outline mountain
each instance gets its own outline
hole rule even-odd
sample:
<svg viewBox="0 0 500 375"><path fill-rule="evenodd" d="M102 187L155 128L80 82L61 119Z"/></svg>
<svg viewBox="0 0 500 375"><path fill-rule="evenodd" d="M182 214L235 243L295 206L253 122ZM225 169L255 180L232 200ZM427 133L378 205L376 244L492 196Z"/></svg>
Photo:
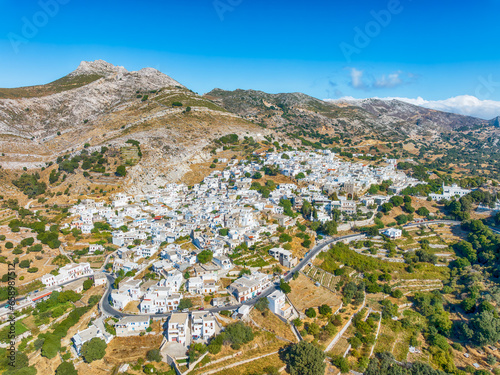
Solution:
<svg viewBox="0 0 500 375"><path fill-rule="evenodd" d="M485 125L489 122L478 118L451 113L430 109L418 106L394 99L390 100L375 99L371 98L370 99L354 100L342 100L332 101L332 103L337 104L345 103L365 109L368 112L378 117L382 120L387 117L400 120L419 127L431 129L433 128L440 129L444 131L453 130L464 127L471 127Z"/></svg>
<svg viewBox="0 0 500 375"><path fill-rule="evenodd" d="M130 185L145 185L154 180L159 184L177 179L189 170L189 161L194 160L206 160L210 158L209 150L214 139L229 133L246 134L261 134L263 129L233 114L193 92L170 77L152 68L131 72L121 67L100 60L92 62L82 62L76 70L64 77L46 85L0 90L0 163L5 168L39 168L61 156L82 150L85 146L94 149L103 146L121 148L129 138L140 142L143 155L141 162L130 170Z"/></svg>
<svg viewBox="0 0 500 375"><path fill-rule="evenodd" d="M489 123L493 126L497 128L500 128L500 116L497 116L497 117L489 121Z"/></svg>
<svg viewBox="0 0 500 375"><path fill-rule="evenodd" d="M84 152L96 152L104 145L111 150L106 172L93 172L110 175L116 163L127 163L127 179L113 182L132 191L147 191L179 179L191 173L199 181L204 174L193 169L195 164L204 163L210 166L214 150L220 146L216 139L231 133L260 140L269 135L294 145L303 145L374 148L387 143L417 140L425 146L440 147L451 141L463 148L469 141L480 142L483 135L494 147L498 142L499 118L488 121L424 108L394 100L371 99L350 101L325 101L300 93L271 94L254 90L229 90L215 89L201 97L172 78L152 68L130 71L101 60L90 62L83 61L73 72L53 82L43 85L5 89L0 89L0 164L4 170L19 171L23 168L38 170L57 160L67 160ZM72 173L61 187L62 191L70 185L88 184L82 191L89 190L96 181L80 166L78 170L87 180L73 180ZM129 139L140 145L139 153L130 160ZM254 142L250 148L248 143L233 151L247 154L257 147ZM48 181L49 168L41 177Z"/></svg>
<svg viewBox="0 0 500 375"><path fill-rule="evenodd" d="M204 96L227 110L258 122L262 122L271 127L277 128L288 126L287 130L291 131L293 127L302 131L324 131L328 132L347 133L353 136L369 135L403 139L410 136L430 134L439 134L462 128L470 128L489 125L488 121L472 117L433 110L394 100L389 101L376 99L356 100L323 101L300 93L280 94L268 94L260 91L248 90L225 91L220 89L215 89Z"/></svg>

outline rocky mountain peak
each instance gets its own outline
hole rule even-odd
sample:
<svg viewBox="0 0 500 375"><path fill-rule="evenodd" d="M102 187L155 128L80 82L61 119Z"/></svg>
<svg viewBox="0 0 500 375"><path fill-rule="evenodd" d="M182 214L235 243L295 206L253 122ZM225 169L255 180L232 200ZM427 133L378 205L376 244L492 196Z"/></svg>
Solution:
<svg viewBox="0 0 500 375"><path fill-rule="evenodd" d="M101 75L106 76L120 72L125 73L128 71L122 66L116 66L103 60L96 60L94 61L82 61L76 70L71 73L70 72L70 76L85 75Z"/></svg>

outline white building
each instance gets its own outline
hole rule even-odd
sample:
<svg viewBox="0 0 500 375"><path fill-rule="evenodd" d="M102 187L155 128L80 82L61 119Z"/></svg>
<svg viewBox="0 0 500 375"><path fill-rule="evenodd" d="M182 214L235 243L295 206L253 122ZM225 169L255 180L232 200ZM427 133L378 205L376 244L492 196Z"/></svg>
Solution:
<svg viewBox="0 0 500 375"><path fill-rule="evenodd" d="M283 249L284 248L273 248L269 250L269 254L279 261L282 266L289 268L293 268L297 263L297 258L294 258L291 252L291 251Z"/></svg>
<svg viewBox="0 0 500 375"><path fill-rule="evenodd" d="M94 272L91 268L89 263L81 263L77 264L73 263L62 267L58 270L59 274L55 276L56 275L48 274L42 276L41 280L46 286L50 286L59 285L78 278L89 275L93 275Z"/></svg>
<svg viewBox="0 0 500 375"><path fill-rule="evenodd" d="M123 293L111 293L110 297L113 304L113 307L120 310L120 311L124 310L128 303L129 303L133 300L132 299L128 293L127 293L121 292Z"/></svg>
<svg viewBox="0 0 500 375"><path fill-rule="evenodd" d="M287 320L291 315L293 311L292 306L286 302L286 296L281 290L277 290L270 294L267 298L269 302L269 309L275 314Z"/></svg>
<svg viewBox="0 0 500 375"><path fill-rule="evenodd" d="M107 279L105 275L101 273L98 273L94 275L94 285L97 286L104 285L107 283Z"/></svg>
<svg viewBox="0 0 500 375"><path fill-rule="evenodd" d="M401 229L393 228L389 228L382 232L382 233L388 237L392 239L397 239L402 237L402 231Z"/></svg>
<svg viewBox="0 0 500 375"><path fill-rule="evenodd" d="M191 331L192 339L195 340L201 339L206 340L214 335L216 331L216 322L214 317L211 313L203 312L192 312L191 315Z"/></svg>
<svg viewBox="0 0 500 375"><path fill-rule="evenodd" d="M148 317L138 316L128 316L121 319L115 324L116 334L117 337L129 336L138 335L142 332L145 332L148 327L150 326L150 322Z"/></svg>
<svg viewBox="0 0 500 375"><path fill-rule="evenodd" d="M270 285L270 277L265 274L257 272L251 275L245 275L238 279L229 286L228 290L234 295L238 302L242 302L253 298L260 294L260 293Z"/></svg>
<svg viewBox="0 0 500 375"><path fill-rule="evenodd" d="M433 194L435 193L429 194L432 200L439 201L445 199L450 199L455 197L459 198L471 192L472 191L468 189L464 189L455 184L454 183L451 187L449 186L445 186L443 183L442 187L443 191L443 194Z"/></svg>
<svg viewBox="0 0 500 375"><path fill-rule="evenodd" d="M172 342L177 342L186 345L186 338L188 327L188 313L175 313L170 316L168 321L167 336L167 341Z"/></svg>
<svg viewBox="0 0 500 375"><path fill-rule="evenodd" d="M182 294L170 294L170 290L164 290L156 289L152 291L147 293L146 293L143 299L140 303L139 308L141 313L145 314L149 314L164 313L177 310L179 303L182 298Z"/></svg>
<svg viewBox="0 0 500 375"><path fill-rule="evenodd" d="M80 331L71 338L72 341L78 355L81 355L81 349L84 343L89 341L94 338L99 338L103 340L107 343L111 342L112 336L106 332L104 332L100 329L94 325L91 325L90 327L84 330Z"/></svg>

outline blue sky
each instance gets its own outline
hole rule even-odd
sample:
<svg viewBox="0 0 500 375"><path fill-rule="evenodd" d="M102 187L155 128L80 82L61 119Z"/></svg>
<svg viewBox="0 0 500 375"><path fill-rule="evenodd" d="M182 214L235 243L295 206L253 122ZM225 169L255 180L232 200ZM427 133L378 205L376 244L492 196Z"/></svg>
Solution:
<svg viewBox="0 0 500 375"><path fill-rule="evenodd" d="M337 1L252 0L134 1L55 0L27 1L0 0L0 88L45 83L56 79L75 69L81 60L103 59L133 71L148 66L157 68L197 92L204 93L215 87L226 89L249 88L272 92L302 92L320 98L336 98L348 96L357 98L380 97L422 98L423 102L432 102L457 97L474 96L482 102L500 102L500 27L498 21L500 0L481 0L473 2L443 0Z"/></svg>

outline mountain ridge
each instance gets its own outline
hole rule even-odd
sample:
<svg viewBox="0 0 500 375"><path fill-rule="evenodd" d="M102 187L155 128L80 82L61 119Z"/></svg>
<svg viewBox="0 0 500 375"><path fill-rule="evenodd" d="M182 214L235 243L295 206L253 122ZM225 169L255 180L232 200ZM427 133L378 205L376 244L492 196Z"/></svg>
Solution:
<svg viewBox="0 0 500 375"><path fill-rule="evenodd" d="M46 85L23 88L12 94L15 89L0 89L0 163L5 169L40 168L61 156L79 152L86 147L112 147L120 149L129 138L140 141L144 156L138 164L130 167L130 188L136 183L145 186L144 181L155 180L159 184L177 180L190 170L193 161L201 162L210 160L215 140L230 133L262 140L264 136L272 136L295 145L331 145L341 140L359 140L372 138L381 142L399 142L416 139L432 144L436 140L462 129L498 126L498 118L490 121L433 110L398 101L389 102L373 99L358 103L331 103L299 92L272 94L257 90L233 90L213 89L201 97L174 79L152 68L129 72L124 67L111 64L102 60L82 61L76 69L60 79ZM5 90L11 90L9 98L1 97Z"/></svg>

